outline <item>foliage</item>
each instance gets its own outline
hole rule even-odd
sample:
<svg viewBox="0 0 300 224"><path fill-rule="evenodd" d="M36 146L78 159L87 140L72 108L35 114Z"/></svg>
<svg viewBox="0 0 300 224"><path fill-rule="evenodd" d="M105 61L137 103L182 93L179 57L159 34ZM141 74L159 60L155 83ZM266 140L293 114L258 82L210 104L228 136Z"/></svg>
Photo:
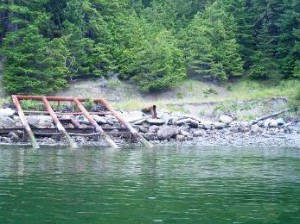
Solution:
<svg viewBox="0 0 300 224"><path fill-rule="evenodd" d="M139 0L38 0L17 0L15 1L2 1L0 7L0 57L6 58L3 84L7 93L21 93L40 94L51 93L67 86L67 81L78 78L88 78L118 74L122 79L134 81L143 91L153 91L167 89L179 84L189 74L202 79L207 78L225 81L231 78L248 74L252 79L281 81L293 78L300 79L300 2L296 0Z"/></svg>
<svg viewBox="0 0 300 224"><path fill-rule="evenodd" d="M239 45L237 44L235 34L236 26L233 18L227 13L222 5L219 1L217 1L207 7L203 13L198 13L186 29L184 33L184 36L182 44L186 55L188 68L191 72L204 77L215 78L221 80L225 80L233 76L239 76L243 73L242 65L243 65L241 57L239 53Z"/></svg>

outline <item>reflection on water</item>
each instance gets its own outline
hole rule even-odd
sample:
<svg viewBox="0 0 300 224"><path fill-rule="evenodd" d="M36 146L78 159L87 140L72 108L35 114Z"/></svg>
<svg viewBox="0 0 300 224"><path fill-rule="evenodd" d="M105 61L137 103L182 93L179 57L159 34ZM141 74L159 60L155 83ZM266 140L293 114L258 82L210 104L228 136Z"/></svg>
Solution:
<svg viewBox="0 0 300 224"><path fill-rule="evenodd" d="M292 148L262 149L248 148L167 148L118 150L90 148L75 150L46 148L38 150L0 146L0 223L211 223L300 223L300 149Z"/></svg>

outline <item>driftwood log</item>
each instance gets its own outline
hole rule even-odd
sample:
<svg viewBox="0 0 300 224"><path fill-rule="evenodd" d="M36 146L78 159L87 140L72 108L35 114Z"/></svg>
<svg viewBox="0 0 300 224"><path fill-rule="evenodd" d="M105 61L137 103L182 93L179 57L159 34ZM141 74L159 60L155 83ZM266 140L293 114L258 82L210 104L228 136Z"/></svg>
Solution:
<svg viewBox="0 0 300 224"><path fill-rule="evenodd" d="M293 109L291 108L289 108L287 109L275 112L271 114L265 115L254 120L250 122L251 125L255 124L260 121L263 120L274 117L287 112Z"/></svg>

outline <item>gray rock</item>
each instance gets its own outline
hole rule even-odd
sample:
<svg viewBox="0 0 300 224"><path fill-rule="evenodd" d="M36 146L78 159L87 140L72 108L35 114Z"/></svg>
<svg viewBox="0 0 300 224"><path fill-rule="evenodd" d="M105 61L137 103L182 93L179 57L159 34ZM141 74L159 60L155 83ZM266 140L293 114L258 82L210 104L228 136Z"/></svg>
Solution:
<svg viewBox="0 0 300 224"><path fill-rule="evenodd" d="M49 116L38 116L39 124L38 122L38 127L41 128L53 128L54 126L52 118Z"/></svg>
<svg viewBox="0 0 300 224"><path fill-rule="evenodd" d="M148 132L148 128L144 126L140 126L139 129L139 131L143 133L147 133Z"/></svg>
<svg viewBox="0 0 300 224"><path fill-rule="evenodd" d="M155 125L149 127L149 132L152 133L157 133L158 129L159 131L159 126Z"/></svg>
<svg viewBox="0 0 300 224"><path fill-rule="evenodd" d="M15 126L15 123L13 119L9 117L0 117L0 128L5 128L3 129L8 128L10 128Z"/></svg>
<svg viewBox="0 0 300 224"><path fill-rule="evenodd" d="M161 125L165 124L165 121L161 119L149 118L151 119L147 119L147 122L152 125Z"/></svg>
<svg viewBox="0 0 300 224"><path fill-rule="evenodd" d="M270 119L269 122L268 127L275 128L279 127L278 126L278 124L276 120L272 119Z"/></svg>
<svg viewBox="0 0 300 224"><path fill-rule="evenodd" d="M193 128L198 128L199 124L199 123L200 122L190 118L185 118L183 119L177 120L175 124L179 126L184 125L188 125Z"/></svg>
<svg viewBox="0 0 300 224"><path fill-rule="evenodd" d="M214 127L217 129L221 129L225 128L226 124L221 122L216 122L215 124L214 122Z"/></svg>
<svg viewBox="0 0 300 224"><path fill-rule="evenodd" d="M285 122L283 118L278 118L276 121L279 126L281 126L285 124Z"/></svg>
<svg viewBox="0 0 300 224"><path fill-rule="evenodd" d="M110 135L112 135L114 137L119 137L120 136L120 132L116 129L112 129L114 130L110 131Z"/></svg>
<svg viewBox="0 0 300 224"><path fill-rule="evenodd" d="M178 134L177 136L176 134L176 139L178 142L182 142L185 141L185 136L180 134Z"/></svg>
<svg viewBox="0 0 300 224"><path fill-rule="evenodd" d="M258 133L262 133L262 129L256 124L252 125L251 125L250 129L251 133L255 134Z"/></svg>
<svg viewBox="0 0 300 224"><path fill-rule="evenodd" d="M12 140L10 138L6 137L4 137L0 136L0 142L7 143L12 143Z"/></svg>
<svg viewBox="0 0 300 224"><path fill-rule="evenodd" d="M145 123L147 119L143 118L143 119L138 120L134 122L134 125L140 125L144 123L144 121Z"/></svg>
<svg viewBox="0 0 300 224"><path fill-rule="evenodd" d="M198 121L191 119L189 124L188 125L192 128L198 128L199 126L199 121Z"/></svg>
<svg viewBox="0 0 300 224"><path fill-rule="evenodd" d="M97 123L100 124L106 124L107 123L106 119L101 116L97 115L92 115L92 116Z"/></svg>
<svg viewBox="0 0 300 224"><path fill-rule="evenodd" d="M227 124L231 123L233 120L233 118L229 116L225 115L221 115L219 118L219 121L224 123Z"/></svg>
<svg viewBox="0 0 300 224"><path fill-rule="evenodd" d="M193 132L193 136L196 137L204 136L206 133L204 130L196 130Z"/></svg>
<svg viewBox="0 0 300 224"><path fill-rule="evenodd" d="M6 117L13 116L16 112L16 111L10 108L6 108L4 109L0 109L0 117Z"/></svg>
<svg viewBox="0 0 300 224"><path fill-rule="evenodd" d="M212 124L207 122L202 122L204 123L201 123L199 127L206 130L211 130L212 128Z"/></svg>
<svg viewBox="0 0 300 224"><path fill-rule="evenodd" d="M190 133L184 130L180 130L180 134L184 136L189 136L190 134Z"/></svg>
<svg viewBox="0 0 300 224"><path fill-rule="evenodd" d="M20 141L19 135L18 134L14 132L10 132L8 135L8 137L13 141L11 142L16 142Z"/></svg>
<svg viewBox="0 0 300 224"><path fill-rule="evenodd" d="M178 129L174 127L164 126L163 126L158 130L157 135L158 139L163 140L168 140L177 134L178 134Z"/></svg>
<svg viewBox="0 0 300 224"><path fill-rule="evenodd" d="M147 132L149 133L145 133L144 136L147 140L151 141L155 139L156 136L155 133Z"/></svg>

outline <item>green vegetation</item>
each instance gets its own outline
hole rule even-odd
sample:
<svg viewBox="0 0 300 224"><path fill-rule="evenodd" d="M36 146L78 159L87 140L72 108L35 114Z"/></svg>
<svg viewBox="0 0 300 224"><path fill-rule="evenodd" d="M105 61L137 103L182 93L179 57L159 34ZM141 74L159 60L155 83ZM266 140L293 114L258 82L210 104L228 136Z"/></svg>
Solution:
<svg viewBox="0 0 300 224"><path fill-rule="evenodd" d="M196 0L44 0L37 1L21 0L3 0L0 6L0 59L5 58L5 66L3 80L4 90L9 94L15 93L48 94L68 86L70 80L82 78L108 77L118 75L120 79L131 81L142 90L147 92L164 90L182 84L187 77L212 80L221 83L225 83L232 92L237 87L226 83L232 78L243 77L275 83L279 86L271 90L277 95L277 90L284 86L283 82L289 83L300 78L300 2L296 0ZM268 95L262 86L258 84L262 92L256 95ZM240 91L242 96L250 93ZM198 90L191 86L191 92ZM205 97L209 98L211 94L207 93ZM295 88L300 88L299 84Z"/></svg>

